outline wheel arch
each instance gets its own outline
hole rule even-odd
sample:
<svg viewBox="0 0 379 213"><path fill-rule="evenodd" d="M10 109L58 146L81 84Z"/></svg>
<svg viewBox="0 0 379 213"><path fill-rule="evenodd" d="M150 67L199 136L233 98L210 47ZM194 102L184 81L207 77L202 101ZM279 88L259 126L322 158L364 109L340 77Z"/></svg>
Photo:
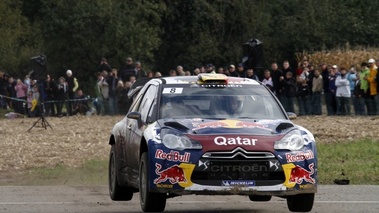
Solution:
<svg viewBox="0 0 379 213"><path fill-rule="evenodd" d="M142 137L140 147L139 158L141 158L141 157L144 152L148 152L148 147L147 142L145 138L146 137Z"/></svg>
<svg viewBox="0 0 379 213"><path fill-rule="evenodd" d="M115 138L113 134L112 134L109 139L109 145L114 145L115 143Z"/></svg>

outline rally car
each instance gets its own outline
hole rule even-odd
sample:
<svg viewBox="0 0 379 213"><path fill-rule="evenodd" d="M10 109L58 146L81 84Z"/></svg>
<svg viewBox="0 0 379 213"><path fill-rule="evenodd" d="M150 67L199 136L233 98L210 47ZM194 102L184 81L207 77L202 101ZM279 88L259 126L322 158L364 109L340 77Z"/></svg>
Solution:
<svg viewBox="0 0 379 213"><path fill-rule="evenodd" d="M114 125L109 141L111 147L109 165L109 190L111 199L117 201L131 200L134 193L139 192L141 208L146 212L155 212L164 211L167 199L172 197L191 194L208 195L246 195L253 201L268 201L274 196L286 198L289 211L307 212L312 209L317 186L317 156L315 140L312 134L306 129L291 122L287 113L271 91L259 82L251 79L230 77L218 74L201 74L197 76L183 76L152 79L137 89L133 103L124 119Z"/></svg>

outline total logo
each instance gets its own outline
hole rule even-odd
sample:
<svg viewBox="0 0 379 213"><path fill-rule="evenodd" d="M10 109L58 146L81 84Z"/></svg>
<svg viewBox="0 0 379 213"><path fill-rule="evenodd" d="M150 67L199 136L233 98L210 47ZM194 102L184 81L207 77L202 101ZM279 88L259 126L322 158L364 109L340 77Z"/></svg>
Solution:
<svg viewBox="0 0 379 213"><path fill-rule="evenodd" d="M159 149L158 148L155 154L155 158L157 159L161 159L176 162L189 162L191 153L187 152L186 152L182 155L177 151L173 151L172 149L169 153L165 153L163 150Z"/></svg>
<svg viewBox="0 0 379 213"><path fill-rule="evenodd" d="M255 144L257 141L257 139L246 138L242 137L227 137L219 136L214 138L214 143L217 145L227 146L228 145L242 145L255 146Z"/></svg>

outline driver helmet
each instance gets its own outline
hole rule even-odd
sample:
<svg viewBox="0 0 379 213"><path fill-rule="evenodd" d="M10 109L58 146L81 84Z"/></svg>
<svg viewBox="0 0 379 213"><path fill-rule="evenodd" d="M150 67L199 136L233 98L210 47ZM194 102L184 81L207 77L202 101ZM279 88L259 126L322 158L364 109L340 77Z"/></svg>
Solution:
<svg viewBox="0 0 379 213"><path fill-rule="evenodd" d="M231 96L227 97L227 109L228 113L233 113L231 114L240 113L242 111L243 105L243 97L241 96L233 95L235 96Z"/></svg>

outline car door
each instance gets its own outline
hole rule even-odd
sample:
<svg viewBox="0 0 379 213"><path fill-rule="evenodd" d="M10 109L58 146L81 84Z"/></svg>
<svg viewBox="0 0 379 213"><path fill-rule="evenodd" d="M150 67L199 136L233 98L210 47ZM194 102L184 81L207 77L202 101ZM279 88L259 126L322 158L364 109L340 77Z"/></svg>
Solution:
<svg viewBox="0 0 379 213"><path fill-rule="evenodd" d="M156 105L155 104L158 90L158 85L149 85L144 94L138 108L137 112L139 112L141 116L141 121L140 126L138 120L131 120L131 124L127 127L130 129L130 137L129 142L130 140L131 145L130 149L132 157L128 163L130 163L130 165L133 169L134 170L138 171L139 160L140 152L140 146L143 135L143 133L146 127L148 119L149 119L149 112L151 112L151 108Z"/></svg>

